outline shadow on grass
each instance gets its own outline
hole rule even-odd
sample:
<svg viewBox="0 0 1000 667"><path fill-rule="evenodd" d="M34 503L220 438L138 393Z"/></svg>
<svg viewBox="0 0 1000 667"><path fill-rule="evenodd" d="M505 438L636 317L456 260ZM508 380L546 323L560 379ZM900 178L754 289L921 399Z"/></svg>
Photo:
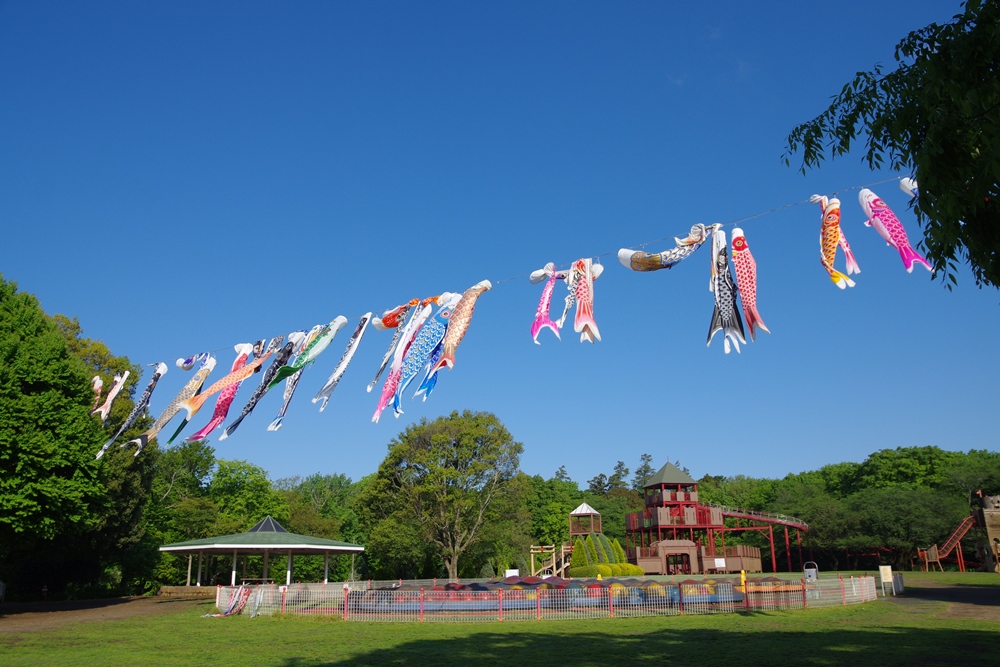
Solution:
<svg viewBox="0 0 1000 667"><path fill-rule="evenodd" d="M103 608L132 602L132 598L109 598L107 599L85 600L74 600L39 602L10 603L6 602L0 605L0 618L19 614L86 610Z"/></svg>
<svg viewBox="0 0 1000 667"><path fill-rule="evenodd" d="M911 600L958 603L992 606L1000 606L1000 588L966 585L955 585L947 587L907 587L904 594L898 598L902 601Z"/></svg>
<svg viewBox="0 0 1000 667"><path fill-rule="evenodd" d="M977 662L995 649L997 633L978 630L895 628L871 629L833 629L808 632L774 631L743 632L712 629L660 629L650 632L614 633L596 630L587 634L552 632L504 632L484 631L461 637L416 640L342 659L317 660L292 657L281 663L284 667L350 667L366 665L471 665L475 664L528 665L572 665L576 667L595 665L775 665L815 664L820 665L952 665Z"/></svg>

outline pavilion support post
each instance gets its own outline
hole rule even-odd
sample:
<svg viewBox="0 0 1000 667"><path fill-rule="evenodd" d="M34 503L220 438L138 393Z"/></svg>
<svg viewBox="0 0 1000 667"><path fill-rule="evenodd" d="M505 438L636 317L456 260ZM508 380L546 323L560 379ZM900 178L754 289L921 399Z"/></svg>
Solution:
<svg viewBox="0 0 1000 667"><path fill-rule="evenodd" d="M244 581L247 577L247 567L248 555L245 554L242 563L242 572L241 576Z"/></svg>
<svg viewBox="0 0 1000 667"><path fill-rule="evenodd" d="M231 575L231 586L235 586L237 565L237 560L238 558L236 550L234 550L233 555Z"/></svg>
<svg viewBox="0 0 1000 667"><path fill-rule="evenodd" d="M263 558L263 573L262 575L263 579L262 583L266 584L268 579L269 557L269 552L265 548Z"/></svg>
<svg viewBox="0 0 1000 667"><path fill-rule="evenodd" d="M290 585L291 581L292 573L292 563L293 557L290 549L287 556L286 579L286 586Z"/></svg>
<svg viewBox="0 0 1000 667"><path fill-rule="evenodd" d="M199 551L199 557L197 575L196 582L196 586L201 586L201 580L203 560L203 552Z"/></svg>
<svg viewBox="0 0 1000 667"><path fill-rule="evenodd" d="M193 554L189 554L189 561L187 567L186 587L191 585L191 576L192 568Z"/></svg>
<svg viewBox="0 0 1000 667"><path fill-rule="evenodd" d="M352 553L351 570L351 581L354 581L355 577L355 558L356 554Z"/></svg>
<svg viewBox="0 0 1000 667"><path fill-rule="evenodd" d="M324 584L328 584L329 570L329 552L324 553Z"/></svg>

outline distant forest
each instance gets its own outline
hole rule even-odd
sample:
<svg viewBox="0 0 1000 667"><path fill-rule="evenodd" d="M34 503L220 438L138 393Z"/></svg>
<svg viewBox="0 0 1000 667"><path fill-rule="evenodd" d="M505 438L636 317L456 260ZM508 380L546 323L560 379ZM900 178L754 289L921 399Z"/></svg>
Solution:
<svg viewBox="0 0 1000 667"><path fill-rule="evenodd" d="M163 448L154 441L136 458L131 451L112 446L99 462L93 455L124 423L139 393L140 367L84 336L76 319L44 313L36 298L0 277L0 575L11 599L77 598L143 594L184 582L188 559L158 552L161 544L244 531L269 514L290 531L365 545L364 556L331 558L331 577L376 579L486 576L525 564L531 544L559 544L567 540L567 514L584 501L602 513L604 534L625 544L624 515L642 508L641 488L670 452L644 454L633 469L608 460L609 471L581 484L569 478L563 466L548 478L523 474L518 465L523 448L493 414L464 412L414 424L394 438L379 469L356 481L336 472L271 480L266 471L247 461L219 459L204 441ZM698 481L701 502L794 515L811 526L802 543L824 569L872 569L879 563L909 569L919 547L942 542L968 513L978 493L1000 493L1000 453L973 449L963 454L926 446L879 450L860 463L844 462L776 479L703 475ZM99 374L108 388L115 373L132 371L105 424L89 414L94 396L90 378ZM322 577L322 558L296 558L295 579L308 581ZM209 558L206 582L228 580L231 560ZM145 414L119 440L135 437L153 422ZM726 539L766 547L764 537L754 533ZM975 530L963 544L968 560L977 561ZM782 543L778 563L785 563Z"/></svg>

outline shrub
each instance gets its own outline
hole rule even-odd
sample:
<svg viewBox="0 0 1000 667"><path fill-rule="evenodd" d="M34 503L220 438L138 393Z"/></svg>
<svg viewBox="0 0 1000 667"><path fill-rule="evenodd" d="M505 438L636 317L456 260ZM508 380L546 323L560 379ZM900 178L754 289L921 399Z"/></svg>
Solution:
<svg viewBox="0 0 1000 667"><path fill-rule="evenodd" d="M618 577L622 576L626 573L624 573L621 565L617 564L611 564L607 567L610 567L613 576Z"/></svg>
<svg viewBox="0 0 1000 667"><path fill-rule="evenodd" d="M597 535L607 558L607 563L612 564L618 562L610 541L603 533Z"/></svg>
<svg viewBox="0 0 1000 667"><path fill-rule="evenodd" d="M616 557L616 561L621 564L627 564L628 560L623 548L621 546L616 538L612 543L612 547L614 551Z"/></svg>
<svg viewBox="0 0 1000 667"><path fill-rule="evenodd" d="M588 552L582 540L578 536L575 542L571 558L570 570L591 565Z"/></svg>
<svg viewBox="0 0 1000 667"><path fill-rule="evenodd" d="M594 542L591 538L591 535L588 535L585 540L585 543L591 565L595 565L599 563L599 558Z"/></svg>
<svg viewBox="0 0 1000 667"><path fill-rule="evenodd" d="M602 564L608 564L610 561L602 543L599 534L592 532L588 535L588 539L591 540L594 545L597 556L597 563Z"/></svg>

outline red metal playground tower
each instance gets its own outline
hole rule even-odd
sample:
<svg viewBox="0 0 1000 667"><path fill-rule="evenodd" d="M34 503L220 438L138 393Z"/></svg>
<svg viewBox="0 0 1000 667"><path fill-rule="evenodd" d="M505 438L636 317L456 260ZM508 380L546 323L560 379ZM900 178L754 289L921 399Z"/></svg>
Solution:
<svg viewBox="0 0 1000 667"><path fill-rule="evenodd" d="M789 527L796 531L800 569L802 563L801 532L808 532L809 526L795 517L699 503L697 484L688 474L668 462L649 480L644 489L644 511L626 514L626 552L630 561L642 567L647 573L670 574L720 573L741 571L762 572L760 549L747 545L726 545L726 533L756 531L766 534L769 542L772 571L778 571L774 539L774 526L783 527L788 571L793 571Z"/></svg>

